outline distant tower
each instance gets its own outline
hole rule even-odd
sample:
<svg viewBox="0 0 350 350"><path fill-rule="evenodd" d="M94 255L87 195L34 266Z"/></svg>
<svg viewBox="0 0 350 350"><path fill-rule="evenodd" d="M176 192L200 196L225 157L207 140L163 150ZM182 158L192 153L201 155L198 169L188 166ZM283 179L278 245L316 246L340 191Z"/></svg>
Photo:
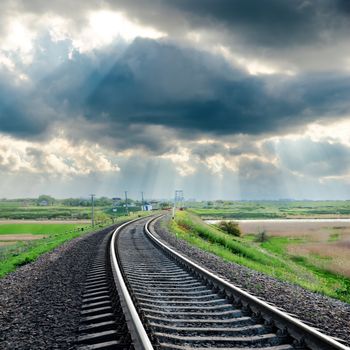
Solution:
<svg viewBox="0 0 350 350"><path fill-rule="evenodd" d="M140 210L144 211L144 192L141 192L142 202L142 206L141 207L142 209Z"/></svg>
<svg viewBox="0 0 350 350"><path fill-rule="evenodd" d="M177 205L177 203L182 203L184 199L183 190L175 190L174 203L173 209L173 213L172 217L174 220L175 216L175 213Z"/></svg>

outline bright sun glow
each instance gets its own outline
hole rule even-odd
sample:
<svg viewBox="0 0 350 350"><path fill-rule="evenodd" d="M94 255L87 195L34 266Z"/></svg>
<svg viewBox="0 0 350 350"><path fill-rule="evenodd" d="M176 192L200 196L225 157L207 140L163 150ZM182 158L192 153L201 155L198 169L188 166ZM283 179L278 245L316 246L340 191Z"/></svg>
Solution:
<svg viewBox="0 0 350 350"><path fill-rule="evenodd" d="M140 37L156 39L166 36L166 34L150 27L145 27L133 22L128 19L121 13L109 11L100 11L96 12L91 12L89 16L89 24L75 40L73 40L74 46L78 48L80 52L88 51L97 47L100 47L112 43L115 39L120 38L126 41L131 41L137 37Z"/></svg>
<svg viewBox="0 0 350 350"><path fill-rule="evenodd" d="M341 121L338 120L337 122L329 124L324 124L314 123L309 125L307 130L307 134L315 141L317 141L326 138L332 139L336 142L340 142L349 146L350 146L350 121L348 118Z"/></svg>
<svg viewBox="0 0 350 350"><path fill-rule="evenodd" d="M229 48L223 45L219 45L214 48L214 52L223 56L227 61L232 63L234 67L237 65L243 67L249 74L254 75L265 75L280 74L284 74L290 76L296 75L293 70L287 70L264 63L256 59L253 60L236 54L237 53L233 54Z"/></svg>
<svg viewBox="0 0 350 350"><path fill-rule="evenodd" d="M1 47L2 51L14 51L20 53L20 57L23 63L29 64L32 60L33 40L36 34L30 30L25 24L25 21L16 19L10 23L6 37L2 40Z"/></svg>

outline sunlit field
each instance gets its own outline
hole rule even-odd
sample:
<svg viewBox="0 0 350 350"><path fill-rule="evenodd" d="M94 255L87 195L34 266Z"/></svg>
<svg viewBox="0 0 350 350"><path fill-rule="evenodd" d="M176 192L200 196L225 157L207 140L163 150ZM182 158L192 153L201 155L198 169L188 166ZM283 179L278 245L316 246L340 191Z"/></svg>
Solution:
<svg viewBox="0 0 350 350"><path fill-rule="evenodd" d="M212 202L190 203L190 210L204 219L246 219L293 218L350 218L350 201L258 201L254 202L246 201L218 201Z"/></svg>
<svg viewBox="0 0 350 350"><path fill-rule="evenodd" d="M83 223L66 223L63 221L60 223L46 223L40 222L36 223L30 222L0 224L0 277L1 277L21 266L31 262L38 258L42 254L48 252L68 241L90 232L102 229L109 226L113 223L121 223L136 217L149 214L148 212L139 212L129 216L122 216L97 223L93 228L91 224Z"/></svg>
<svg viewBox="0 0 350 350"><path fill-rule="evenodd" d="M81 200L82 205L78 205L64 204L64 202L70 200L55 200L55 203L51 205L38 205L38 200L34 199L26 199L22 200L0 200L0 224L6 220L16 220L16 222L20 222L20 220L31 221L39 220L42 222L47 221L51 223L54 221L62 221L76 223L86 222L91 219L91 205L90 200ZM125 208L119 207L116 212L112 210L112 200L107 199L107 204L95 203L94 212L95 219L98 221L103 221L112 218L125 215ZM128 211L133 212L140 210L140 206L137 206L129 204ZM73 199L77 202L80 200Z"/></svg>
<svg viewBox="0 0 350 350"><path fill-rule="evenodd" d="M51 250L63 243L69 240L77 237L92 230L91 226L79 224L55 223L56 224L30 223L13 223L11 224L0 224L0 277L4 275L18 267L35 260L41 254Z"/></svg>
<svg viewBox="0 0 350 350"><path fill-rule="evenodd" d="M54 206L40 207L42 206L25 206L20 203L12 205L0 205L0 218L23 220L39 219L43 220L48 219L78 219L78 220L90 218L91 208L81 207ZM97 213L103 211L103 208L97 208Z"/></svg>
<svg viewBox="0 0 350 350"><path fill-rule="evenodd" d="M314 242L292 245L294 244L288 245L287 250L290 255L295 256L302 257L312 264L321 268L350 278L350 235L341 239L337 242Z"/></svg>
<svg viewBox="0 0 350 350"><path fill-rule="evenodd" d="M350 222L341 222L333 221L321 222L315 221L311 222L281 221L260 221L256 220L247 222L243 221L239 222L239 226L244 235L257 234L264 230L269 238L269 244L275 243L284 247L284 251L293 257L303 258L307 262L322 269L350 277Z"/></svg>

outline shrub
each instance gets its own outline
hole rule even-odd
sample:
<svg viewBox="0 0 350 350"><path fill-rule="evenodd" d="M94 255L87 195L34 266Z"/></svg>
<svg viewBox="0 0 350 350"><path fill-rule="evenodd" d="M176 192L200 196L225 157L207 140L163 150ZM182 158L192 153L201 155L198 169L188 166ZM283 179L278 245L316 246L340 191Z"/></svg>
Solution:
<svg viewBox="0 0 350 350"><path fill-rule="evenodd" d="M232 221L222 221L217 224L218 228L227 233L231 235L237 236L237 237L241 236L241 232L237 223Z"/></svg>
<svg viewBox="0 0 350 350"><path fill-rule="evenodd" d="M264 230L260 231L256 236L255 242L256 241L257 242L262 242L260 243L268 241L269 238L266 231Z"/></svg>

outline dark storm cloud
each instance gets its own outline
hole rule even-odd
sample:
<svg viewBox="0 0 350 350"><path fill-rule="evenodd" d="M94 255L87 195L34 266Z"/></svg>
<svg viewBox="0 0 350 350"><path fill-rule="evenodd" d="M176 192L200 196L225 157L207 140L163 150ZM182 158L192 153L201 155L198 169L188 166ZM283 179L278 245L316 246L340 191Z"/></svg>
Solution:
<svg viewBox="0 0 350 350"><path fill-rule="evenodd" d="M350 88L350 77L327 74L320 76L306 75L288 79L277 77L271 78L251 76L242 71L233 68L220 58L191 49L178 47L168 43L139 39L122 52L116 49L97 52L92 56L76 54L74 58L60 66L55 72L38 82L33 89L24 93L22 88L5 86L3 79L0 84L2 103L0 131L14 135L33 136L45 132L49 126L55 123L78 126L69 131L73 136L105 141L112 147L131 148L136 144L156 152L163 152L167 146L166 133L163 139L160 131L151 127L158 127L176 131L179 138L195 139L204 135L216 136L239 134L255 134L283 132L299 128L306 123L324 117L338 116L349 112L348 92Z"/></svg>
<svg viewBox="0 0 350 350"><path fill-rule="evenodd" d="M234 69L218 58L191 50L149 40L136 40L108 71L93 70L88 79L83 81L80 87L75 87L75 91L68 90L66 97L74 108L82 108L87 119L93 121L99 119L104 121L107 126L117 123L144 125L159 125L175 129L187 138L203 134L222 135L243 133L252 134L268 133L296 128L317 118L347 113L349 109L348 94L350 87L350 78L330 75L318 76L304 76L287 80L270 79L268 84L266 78L253 77Z"/></svg>
<svg viewBox="0 0 350 350"><path fill-rule="evenodd" d="M153 26L173 34L185 34L188 30L199 29L226 29L236 38L249 41L245 45L255 45L271 47L285 47L296 44L311 43L317 40L323 40L323 33L346 34L344 30L349 28L346 17L349 13L349 2L345 0L248 0L139 0L113 0L99 1L95 0L57 1L34 0L30 1L14 1L4 0L0 6L4 17L15 13L52 14L63 16L70 19L78 27L83 25L86 21L86 13L93 10L108 9L123 11L130 17L144 24Z"/></svg>
<svg viewBox="0 0 350 350"><path fill-rule="evenodd" d="M21 82L15 83L13 75L2 72L0 68L0 131L19 137L28 137L41 134L45 132L49 120L53 113L50 106L49 106L37 95L30 89L23 87Z"/></svg>
<svg viewBox="0 0 350 350"><path fill-rule="evenodd" d="M243 42L247 46L254 46L275 48L309 44L313 45L318 41L324 41L324 37L330 35L337 39L341 36L346 36L349 25L346 17L350 7L347 0L263 0L180 0L164 1L145 0L133 1L120 0L109 4L114 8L123 10L131 16L137 18L146 24L150 24L174 34L198 29L205 30L227 30L225 41L230 42L231 39ZM218 37L218 41L223 38Z"/></svg>
<svg viewBox="0 0 350 350"><path fill-rule="evenodd" d="M340 13L344 13L345 15L349 15L350 13L350 2L347 0L335 0L334 3L334 5Z"/></svg>
<svg viewBox="0 0 350 350"><path fill-rule="evenodd" d="M234 35L238 33L261 45L274 46L286 46L296 42L302 42L316 37L315 23L317 11L317 5L321 2L315 1L312 3L301 0L264 0L266 1L256 0L245 1L237 0L194 0L188 1L176 0L171 2L173 6L178 8L189 14L195 18L194 23L199 26L214 24L221 24L231 30Z"/></svg>

